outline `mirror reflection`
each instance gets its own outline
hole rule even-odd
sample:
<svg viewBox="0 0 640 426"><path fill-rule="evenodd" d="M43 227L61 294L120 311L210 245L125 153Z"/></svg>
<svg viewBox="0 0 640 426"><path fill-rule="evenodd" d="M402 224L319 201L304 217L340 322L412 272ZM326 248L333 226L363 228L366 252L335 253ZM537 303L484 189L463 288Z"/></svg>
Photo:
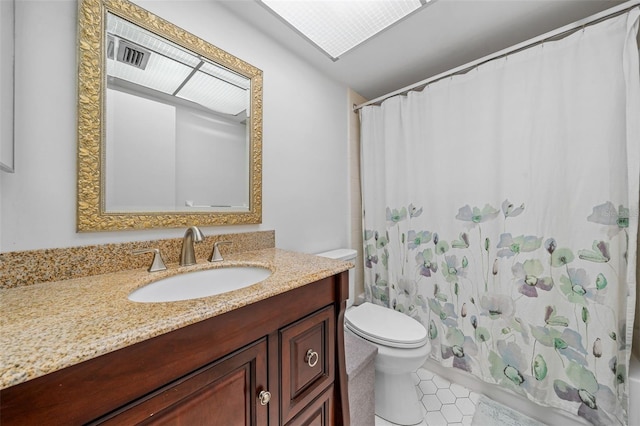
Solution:
<svg viewBox="0 0 640 426"><path fill-rule="evenodd" d="M250 142L247 121L250 116L250 79L188 50L111 13L107 13L105 46L107 79L106 99L105 178L105 211L110 212L205 211L215 210L248 211L250 190L249 179Z"/></svg>
<svg viewBox="0 0 640 426"><path fill-rule="evenodd" d="M250 224L262 223L262 70L126 0L79 0L78 19L78 137L77 228L80 232L177 227Z"/></svg>

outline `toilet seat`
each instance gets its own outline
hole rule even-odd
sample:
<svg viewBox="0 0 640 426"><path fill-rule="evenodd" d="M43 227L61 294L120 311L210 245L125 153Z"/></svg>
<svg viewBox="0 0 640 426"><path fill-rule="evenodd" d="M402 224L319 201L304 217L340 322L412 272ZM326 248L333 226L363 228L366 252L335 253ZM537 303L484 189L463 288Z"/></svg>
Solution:
<svg viewBox="0 0 640 426"><path fill-rule="evenodd" d="M425 328L422 324L410 317L397 311L367 302L347 310L345 317L345 326L354 333L367 340L381 345L398 348L417 348L423 346L427 341L427 332Z"/></svg>

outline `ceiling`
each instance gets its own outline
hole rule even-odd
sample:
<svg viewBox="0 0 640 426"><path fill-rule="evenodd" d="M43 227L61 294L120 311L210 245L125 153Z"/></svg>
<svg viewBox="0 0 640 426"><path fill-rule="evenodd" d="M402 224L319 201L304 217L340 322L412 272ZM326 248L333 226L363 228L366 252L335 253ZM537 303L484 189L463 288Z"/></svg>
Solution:
<svg viewBox="0 0 640 426"><path fill-rule="evenodd" d="M303 59L319 70L351 88L367 99L372 99L441 73L547 32L585 18L624 2L616 0L434 0L422 9L345 54L334 62L314 46L301 37L266 8L254 0L224 0L219 2L230 11Z"/></svg>

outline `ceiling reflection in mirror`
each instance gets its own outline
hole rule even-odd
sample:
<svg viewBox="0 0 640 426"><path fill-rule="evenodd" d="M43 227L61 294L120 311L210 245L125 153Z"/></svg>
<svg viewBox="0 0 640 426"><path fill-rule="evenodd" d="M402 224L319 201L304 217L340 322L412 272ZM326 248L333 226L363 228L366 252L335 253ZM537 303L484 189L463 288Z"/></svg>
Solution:
<svg viewBox="0 0 640 426"><path fill-rule="evenodd" d="M80 232L117 230L262 223L262 70L126 0L79 0L78 19L78 131L77 228Z"/></svg>
<svg viewBox="0 0 640 426"><path fill-rule="evenodd" d="M246 123L250 113L250 79L184 49L109 12L106 27L107 104L106 171L105 209L109 212L202 211L215 210L249 211L249 141Z"/></svg>

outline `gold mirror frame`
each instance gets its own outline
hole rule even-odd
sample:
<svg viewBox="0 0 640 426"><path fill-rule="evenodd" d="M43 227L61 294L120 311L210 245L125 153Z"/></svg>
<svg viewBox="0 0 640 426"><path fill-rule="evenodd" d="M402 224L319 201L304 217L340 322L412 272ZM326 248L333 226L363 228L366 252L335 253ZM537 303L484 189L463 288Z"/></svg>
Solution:
<svg viewBox="0 0 640 426"><path fill-rule="evenodd" d="M125 0L79 0L78 13L78 127L77 232L180 227L195 225L206 226L262 223L262 94L263 88L262 71L167 21ZM107 12L114 14L223 66L238 72L251 80L250 149L250 183L248 212L138 212L116 213L106 212L104 204L105 178L103 168L104 160L103 143L106 130L104 122L106 77L105 60L105 25Z"/></svg>

